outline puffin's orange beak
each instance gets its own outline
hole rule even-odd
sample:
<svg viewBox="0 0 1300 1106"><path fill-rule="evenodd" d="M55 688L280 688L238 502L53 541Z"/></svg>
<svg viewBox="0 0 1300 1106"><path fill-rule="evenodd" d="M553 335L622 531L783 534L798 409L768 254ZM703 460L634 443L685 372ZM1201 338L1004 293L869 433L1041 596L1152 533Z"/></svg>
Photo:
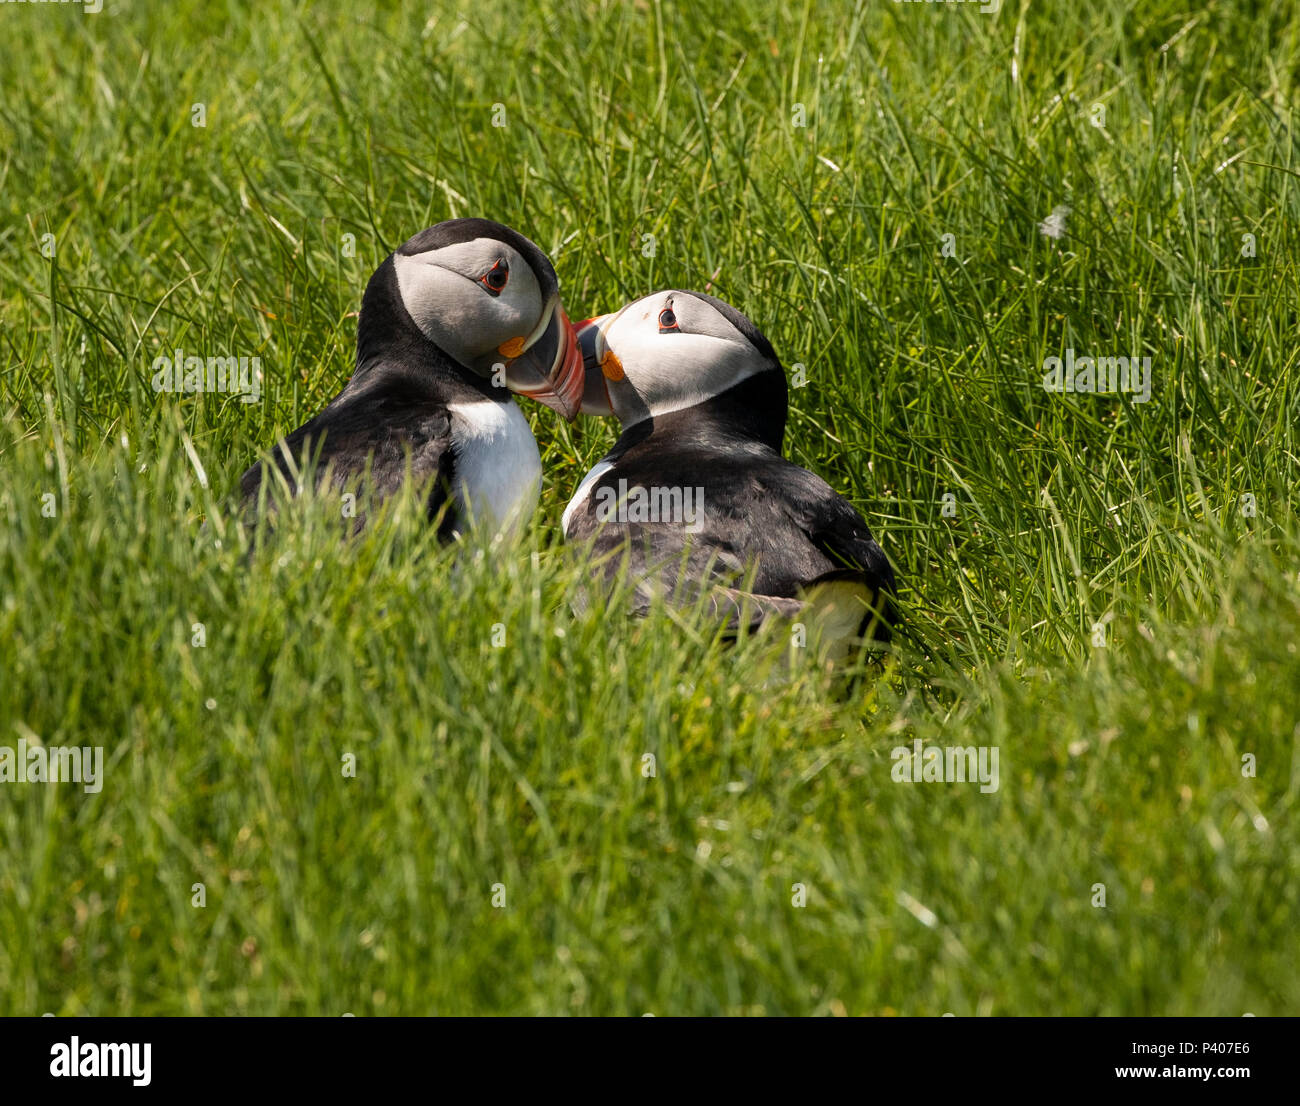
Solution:
<svg viewBox="0 0 1300 1106"><path fill-rule="evenodd" d="M557 296L553 308L545 317L535 333L521 342L518 351L502 349L502 355L516 354L506 363L506 382L510 390L542 403L571 421L576 416L582 401L584 385L583 362L575 331Z"/></svg>

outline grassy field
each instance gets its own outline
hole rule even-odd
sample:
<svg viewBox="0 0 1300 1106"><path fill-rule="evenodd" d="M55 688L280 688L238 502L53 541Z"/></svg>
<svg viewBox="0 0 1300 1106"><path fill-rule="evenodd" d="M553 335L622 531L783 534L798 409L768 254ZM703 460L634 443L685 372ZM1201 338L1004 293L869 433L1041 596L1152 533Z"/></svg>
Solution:
<svg viewBox="0 0 1300 1106"><path fill-rule="evenodd" d="M1300 521L1296 516L1300 271L1299 14L1293 2L971 4L549 1L358 7L354 4L106 3L98 14L69 5L0 4L0 747L102 746L102 789L0 782L0 1014L1293 1014L1300 1010ZM708 288L752 315L794 373L787 451L860 507L901 573L906 624L890 662L849 687L773 634L726 648L697 617L665 613L633 624L616 610L570 611L585 566L559 543L559 515L582 474L614 441L613 424L529 408L547 473L537 524L518 550L441 551L407 504L349 545L308 501L273 543L253 549L233 506L239 472L347 380L360 293L375 264L416 229L465 214L513 224L551 254L574 319L661 287ZM152 360L171 351L261 358L261 398L154 393ZM1150 397L1045 392L1044 360L1071 355L1150 357ZM997 749L1000 785L896 782L894 750L916 743Z"/></svg>

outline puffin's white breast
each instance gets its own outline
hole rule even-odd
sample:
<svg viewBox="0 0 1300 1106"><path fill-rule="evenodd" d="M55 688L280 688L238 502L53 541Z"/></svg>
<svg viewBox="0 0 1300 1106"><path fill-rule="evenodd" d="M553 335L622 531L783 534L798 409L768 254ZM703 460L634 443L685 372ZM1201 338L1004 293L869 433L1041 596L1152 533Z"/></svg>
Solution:
<svg viewBox="0 0 1300 1106"><path fill-rule="evenodd" d="M447 405L451 420L452 445L455 455L455 495L464 513L473 518L478 525L489 524L498 532L520 530L535 511L539 501L542 471L539 451L527 420L513 401L502 403L485 400Z"/></svg>

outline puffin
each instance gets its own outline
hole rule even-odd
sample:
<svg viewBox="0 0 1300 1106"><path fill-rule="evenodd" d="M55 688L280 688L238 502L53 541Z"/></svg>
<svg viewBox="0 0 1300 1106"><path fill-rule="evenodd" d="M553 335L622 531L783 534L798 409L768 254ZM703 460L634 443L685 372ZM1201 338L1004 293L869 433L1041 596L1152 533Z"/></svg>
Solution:
<svg viewBox="0 0 1300 1106"><path fill-rule="evenodd" d="M368 281L359 313L354 371L346 386L314 417L279 441L272 458L292 488L299 491L304 456L315 457L315 483L341 492L359 485L368 468L375 503L394 495L409 476L427 490L427 514L442 541L454 540L474 526L489 526L494 535L516 534L538 506L542 470L538 448L527 420L510 393L536 399L571 421L577 415L584 387L584 368L574 329L563 308L555 268L538 246L510 227L479 217L443 221L412 236L385 259ZM243 474L240 487L245 513L256 507L266 473L260 460ZM353 532L365 525L364 512L356 512Z"/></svg>
<svg viewBox="0 0 1300 1106"><path fill-rule="evenodd" d="M561 517L565 541L589 546L597 579L615 580L625 559L634 585L633 613L644 614L656 595L678 602L702 602L733 636L743 625L752 631L771 619L810 620L834 646L864 640L889 641L897 582L891 564L860 513L822 479L782 455L788 405L787 378L771 344L752 321L727 302L699 292L666 289L579 324L578 337L584 360L583 413L616 416L622 427L617 443L584 477Z"/></svg>

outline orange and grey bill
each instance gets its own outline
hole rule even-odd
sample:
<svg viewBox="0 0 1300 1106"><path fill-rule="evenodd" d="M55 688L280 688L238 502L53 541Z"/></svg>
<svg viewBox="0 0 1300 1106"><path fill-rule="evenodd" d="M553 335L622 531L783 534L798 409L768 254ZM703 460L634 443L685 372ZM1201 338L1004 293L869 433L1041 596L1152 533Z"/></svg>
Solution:
<svg viewBox="0 0 1300 1106"><path fill-rule="evenodd" d="M542 403L571 420L576 416L582 403L584 387L583 360L574 329L557 297L551 310L545 314L536 331L525 339L506 343L519 352L506 363L506 383L511 390Z"/></svg>

